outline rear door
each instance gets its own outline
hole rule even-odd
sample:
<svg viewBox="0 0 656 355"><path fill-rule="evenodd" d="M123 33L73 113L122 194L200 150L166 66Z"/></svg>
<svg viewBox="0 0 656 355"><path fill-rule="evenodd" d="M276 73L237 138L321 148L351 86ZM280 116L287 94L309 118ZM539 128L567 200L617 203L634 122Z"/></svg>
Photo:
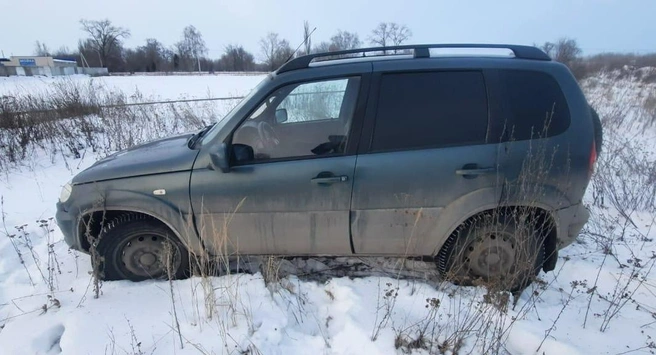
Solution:
<svg viewBox="0 0 656 355"><path fill-rule="evenodd" d="M403 63L374 63L374 79L365 122L360 152L356 166L352 205L352 236L355 252L361 254L429 255L435 251L430 249L440 242L446 227L436 225L442 213L454 213L444 209L476 191L485 191L498 196L497 157L497 145L488 144L488 100L484 76L482 70L427 70L419 71L403 70ZM463 210L456 213L467 213Z"/></svg>

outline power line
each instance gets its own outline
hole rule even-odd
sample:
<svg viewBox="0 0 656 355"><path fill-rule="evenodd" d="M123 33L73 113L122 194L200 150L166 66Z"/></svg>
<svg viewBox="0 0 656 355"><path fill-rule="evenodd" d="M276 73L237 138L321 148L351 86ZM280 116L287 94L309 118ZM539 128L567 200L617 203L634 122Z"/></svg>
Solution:
<svg viewBox="0 0 656 355"><path fill-rule="evenodd" d="M168 100L147 102L129 103L124 104L108 105L103 105L97 106L102 109L105 108L111 108L131 106L154 105L159 104L182 103L189 102L212 101L219 101L236 100L243 99L243 96L238 96L234 97L220 97L214 98L192 99Z"/></svg>
<svg viewBox="0 0 656 355"><path fill-rule="evenodd" d="M245 98L242 96L234 96L232 97L217 97L213 98L191 99L168 100L144 102L127 103L107 105L98 105L90 104L89 107L97 110L135 106L142 106L164 104L185 103L207 101L220 101L239 100ZM12 114L16 114L20 115L27 114L35 114L53 112L62 111L66 111L66 108L55 108L53 109L22 111L9 112ZM4 96L5 97L0 96L0 98L10 99L14 97Z"/></svg>

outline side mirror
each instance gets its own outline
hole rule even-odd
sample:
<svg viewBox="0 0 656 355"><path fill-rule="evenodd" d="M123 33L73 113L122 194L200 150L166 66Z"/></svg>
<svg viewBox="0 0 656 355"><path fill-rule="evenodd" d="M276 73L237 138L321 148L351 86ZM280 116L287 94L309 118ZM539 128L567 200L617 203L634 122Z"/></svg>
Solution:
<svg viewBox="0 0 656 355"><path fill-rule="evenodd" d="M232 161L238 164L246 162L251 162L255 159L254 152L253 148L251 146L243 144L234 144L231 146L232 156Z"/></svg>
<svg viewBox="0 0 656 355"><path fill-rule="evenodd" d="M230 172L230 168L228 154L228 147L226 143L221 143L218 150L215 152L210 153L211 167L215 170L219 170L224 173Z"/></svg>
<svg viewBox="0 0 656 355"><path fill-rule="evenodd" d="M287 122L288 118L288 114L286 109L277 109L275 112L275 118L277 123L283 123Z"/></svg>

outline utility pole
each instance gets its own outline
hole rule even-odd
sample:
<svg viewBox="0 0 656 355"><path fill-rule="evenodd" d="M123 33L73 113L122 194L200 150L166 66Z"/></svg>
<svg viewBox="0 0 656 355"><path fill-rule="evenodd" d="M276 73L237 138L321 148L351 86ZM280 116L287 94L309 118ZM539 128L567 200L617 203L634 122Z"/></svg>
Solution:
<svg viewBox="0 0 656 355"><path fill-rule="evenodd" d="M82 61L83 67L85 64L88 69L89 65L83 53L80 50L80 54Z"/></svg>

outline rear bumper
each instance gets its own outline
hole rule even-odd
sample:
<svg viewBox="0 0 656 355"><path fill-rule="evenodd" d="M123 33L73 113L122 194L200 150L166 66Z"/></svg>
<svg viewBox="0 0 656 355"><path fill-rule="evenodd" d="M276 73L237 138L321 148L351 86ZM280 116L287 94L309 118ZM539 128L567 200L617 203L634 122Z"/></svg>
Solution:
<svg viewBox="0 0 656 355"><path fill-rule="evenodd" d="M590 214L586 207L581 203L556 211L558 222L558 240L557 249L561 249L571 244L577 237L589 218Z"/></svg>

